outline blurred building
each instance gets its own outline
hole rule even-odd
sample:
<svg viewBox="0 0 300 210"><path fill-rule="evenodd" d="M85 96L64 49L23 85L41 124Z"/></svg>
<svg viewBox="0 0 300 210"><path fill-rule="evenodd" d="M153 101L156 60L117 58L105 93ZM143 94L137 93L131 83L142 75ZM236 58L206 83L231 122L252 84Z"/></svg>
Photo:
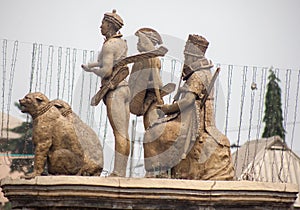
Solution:
<svg viewBox="0 0 300 210"><path fill-rule="evenodd" d="M273 137L260 139L256 140L252 140L247 142L243 145L235 152L234 152L232 157L236 171L235 175L237 180L247 180L263 182L269 182L290 183L297 184L300 191L300 159L287 145L278 135ZM298 197L294 205L294 209L300 209L300 199L298 193Z"/></svg>
<svg viewBox="0 0 300 210"><path fill-rule="evenodd" d="M8 116L10 117L8 118L7 114L0 112L0 127L1 131L0 138L0 144L7 144L7 143L10 139L19 138L20 136L19 134L9 131L8 131L7 127L10 128L14 128L21 125L22 121L19 119L12 116ZM11 173L10 172L10 166L12 158L14 158L11 154L5 151L1 151L0 154L0 179L5 178L3 177L9 176L13 178L19 177L22 174L17 172ZM3 194L0 187L0 203L3 204L8 200L3 196Z"/></svg>

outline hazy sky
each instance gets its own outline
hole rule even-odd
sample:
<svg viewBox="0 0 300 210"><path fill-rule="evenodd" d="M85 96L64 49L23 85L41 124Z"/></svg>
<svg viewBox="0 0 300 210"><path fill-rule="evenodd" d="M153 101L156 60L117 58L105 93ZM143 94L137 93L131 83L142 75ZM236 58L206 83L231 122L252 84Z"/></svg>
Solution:
<svg viewBox="0 0 300 210"><path fill-rule="evenodd" d="M207 55L213 60L224 64L270 66L275 66L279 68L300 68L299 54L300 50L300 15L299 11L300 5L300 0L212 0L208 1L198 0L173 1L163 0L140 1L136 0L127 1L115 0L106 1L96 0L81 1L83 0L0 0L0 38L29 42L33 42L86 49L99 49L103 39L99 32L99 25L104 13L110 11L115 8L124 20L125 26L121 31L125 37L133 34L138 29L145 26L154 28L162 34L172 35L185 41L189 33L196 33L204 36L211 42Z"/></svg>
<svg viewBox="0 0 300 210"><path fill-rule="evenodd" d="M17 40L21 42L35 43L91 50L99 50L103 42L103 38L101 34L99 28L104 13L116 9L118 14L123 18L125 24L121 31L125 37L132 36L140 27L150 27L155 29L163 35L176 37L183 42L178 43L181 48L189 34L198 34L207 38L211 42L206 55L216 63L265 67L273 66L277 68L299 70L300 66L300 0L206 0L187 0L183 1L157 0L146 1L136 0L127 1L123 0L89 0L85 1L81 0L0 0L0 39ZM170 49L177 46L166 46ZM19 55L24 57L32 55ZM26 58L30 63L30 58Z"/></svg>

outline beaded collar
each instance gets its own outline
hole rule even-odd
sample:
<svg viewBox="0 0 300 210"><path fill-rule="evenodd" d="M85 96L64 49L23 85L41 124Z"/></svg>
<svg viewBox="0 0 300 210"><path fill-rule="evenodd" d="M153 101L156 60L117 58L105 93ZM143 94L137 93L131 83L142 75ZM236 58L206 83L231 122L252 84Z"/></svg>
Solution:
<svg viewBox="0 0 300 210"><path fill-rule="evenodd" d="M48 103L44 106L38 111L34 114L32 114L32 116L33 120L37 118L37 117L42 115L48 111L53 105L53 104L49 102L50 103Z"/></svg>
<svg viewBox="0 0 300 210"><path fill-rule="evenodd" d="M67 109L61 113L64 117L66 117L70 114L72 113L72 109L70 108Z"/></svg>

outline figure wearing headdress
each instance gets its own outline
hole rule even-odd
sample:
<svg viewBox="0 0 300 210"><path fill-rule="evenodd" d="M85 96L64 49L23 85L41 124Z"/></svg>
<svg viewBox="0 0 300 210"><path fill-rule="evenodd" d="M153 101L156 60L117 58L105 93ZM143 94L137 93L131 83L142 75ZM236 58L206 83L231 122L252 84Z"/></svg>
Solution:
<svg viewBox="0 0 300 210"><path fill-rule="evenodd" d="M154 109L156 104L164 104L162 97L160 93L160 89L162 88L162 83L160 75L161 65L160 59L157 57L153 57L155 58L143 59L134 63L131 72L129 79L129 85L131 94L130 107L130 112L138 116L144 115L144 126L146 130L154 120L158 118L158 113ZM150 28L140 28L135 34L138 38L137 48L140 53L150 51L156 49L156 46L161 45L162 41L161 37L158 32Z"/></svg>
<svg viewBox="0 0 300 210"><path fill-rule="evenodd" d="M190 35L186 43L184 53L185 58L184 61L183 75L184 85L180 89L180 98L172 104L158 106L167 115L166 120L161 123L154 126L146 132L144 141L145 159L146 170L158 168L165 170L172 166L171 174L173 178L213 180L231 180L233 177L233 167L231 159L230 144L228 138L224 135L215 127L213 97L213 91L210 92L203 107L201 109L201 101L212 80L212 75L210 70L213 66L212 62L205 57L205 53L209 43L204 37L196 35ZM160 145L160 151L155 151L156 145ZM161 163L157 166L155 162ZM155 135L157 139L154 141Z"/></svg>
<svg viewBox="0 0 300 210"><path fill-rule="evenodd" d="M115 157L114 170L111 176L125 176L128 157L130 149L128 130L130 113L129 110L129 101L130 93L128 84L124 79L112 89L109 90L104 97L104 102L107 108L107 113L109 121L112 127L115 139ZM83 69L88 72L92 72L101 77L102 86L107 83L112 75L114 65L127 56L127 51L128 49L126 40L122 39L122 35L119 31L124 24L122 19L114 9L111 13L109 12L105 13L100 27L101 29L101 34L106 37L101 50L98 56L97 62L85 64L81 65Z"/></svg>

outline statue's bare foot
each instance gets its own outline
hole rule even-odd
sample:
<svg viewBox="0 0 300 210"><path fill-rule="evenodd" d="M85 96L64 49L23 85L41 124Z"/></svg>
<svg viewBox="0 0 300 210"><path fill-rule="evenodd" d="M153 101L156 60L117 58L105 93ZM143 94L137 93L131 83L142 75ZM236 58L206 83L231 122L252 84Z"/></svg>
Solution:
<svg viewBox="0 0 300 210"><path fill-rule="evenodd" d="M121 177L119 175L114 172L113 172L107 177Z"/></svg>
<svg viewBox="0 0 300 210"><path fill-rule="evenodd" d="M24 179L32 179L36 177L37 176L38 176L35 172L31 172L33 173L30 173L26 175L23 175L19 178Z"/></svg>

